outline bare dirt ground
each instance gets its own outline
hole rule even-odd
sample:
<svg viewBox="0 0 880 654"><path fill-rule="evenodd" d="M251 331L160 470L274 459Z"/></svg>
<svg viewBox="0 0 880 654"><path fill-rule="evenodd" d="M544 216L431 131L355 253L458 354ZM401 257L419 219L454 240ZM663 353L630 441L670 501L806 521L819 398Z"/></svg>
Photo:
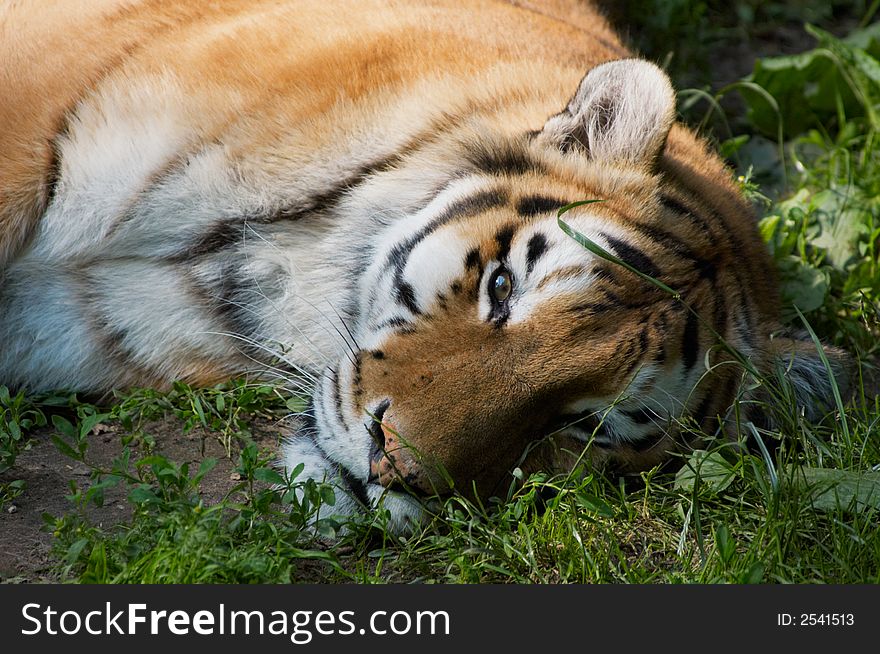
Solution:
<svg viewBox="0 0 880 654"><path fill-rule="evenodd" d="M88 466L68 458L58 450L50 440L51 427L36 433L30 449L20 454L13 469L2 480L23 479L27 485L24 493L3 507L0 516L0 583L52 582L58 580L55 560L50 557L53 535L44 530L44 512L56 517L76 509L66 497L70 492L70 482L74 481L81 489L89 486L91 471ZM205 504L220 501L239 480L234 465L216 436L197 429L183 435L180 421L170 418L145 425L144 431L155 437L157 452L178 463L189 462L191 470L196 470L204 457L215 457L219 462L205 477L200 486ZM107 491L103 507L89 506L86 512L93 524L106 527L126 522L130 517L130 506L127 501L125 485L120 485ZM110 425L89 437L88 461L94 465L109 468L122 451L122 435L116 426ZM280 437L280 426L260 420L253 430L253 438L261 450L276 451ZM133 460L143 453L135 446L132 450Z"/></svg>

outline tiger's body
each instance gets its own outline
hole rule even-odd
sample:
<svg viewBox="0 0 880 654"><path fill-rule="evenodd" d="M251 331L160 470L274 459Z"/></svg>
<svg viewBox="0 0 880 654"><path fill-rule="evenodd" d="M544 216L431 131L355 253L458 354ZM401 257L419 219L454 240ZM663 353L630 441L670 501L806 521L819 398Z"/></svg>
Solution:
<svg viewBox="0 0 880 654"><path fill-rule="evenodd" d="M518 460L527 469L564 466L592 440L591 459L627 470L650 468L686 446L674 423L687 414L702 426L717 424L738 391L742 371L732 366L705 367L714 331L764 369L781 349L768 338L777 324L777 294L771 262L756 231L753 215L719 160L688 130L674 123L674 96L666 76L651 64L634 59L588 2L239 0L199 3L168 0L61 0L40 5L7 1L0 14L0 383L37 390L64 388L90 392L133 386L165 387L177 379L204 386L246 373L289 376L291 367L312 384L313 409L283 449L287 467L305 462L307 476L336 480L346 491L337 508L344 513L384 498L398 523L419 514L419 502L390 488L402 483L427 494L441 486L440 466L463 492L489 495ZM570 224L628 263L682 292L683 303L585 250L557 228L556 210L567 202L601 199L565 214ZM521 453L551 431L558 435L534 448L523 462Z"/></svg>

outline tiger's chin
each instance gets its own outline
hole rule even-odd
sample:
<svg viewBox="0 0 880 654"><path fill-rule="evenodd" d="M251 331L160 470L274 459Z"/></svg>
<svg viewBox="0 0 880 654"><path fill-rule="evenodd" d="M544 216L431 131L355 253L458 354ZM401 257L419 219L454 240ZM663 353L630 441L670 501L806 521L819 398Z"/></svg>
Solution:
<svg viewBox="0 0 880 654"><path fill-rule="evenodd" d="M350 434L319 434L321 428L305 423L292 425L291 434L282 442L278 466L289 476L299 499L304 495L304 489L300 482L311 479L318 483L328 484L334 489L335 503L322 505L311 518L312 522L329 518L341 522L343 531L350 528L354 523L375 521L378 526L395 534L403 535L412 533L430 519L432 506L437 500L423 499L404 491L390 489L368 480L368 473L362 470L353 471L343 462L334 459L332 447L322 447L319 441L332 444L334 440L340 444L352 438Z"/></svg>

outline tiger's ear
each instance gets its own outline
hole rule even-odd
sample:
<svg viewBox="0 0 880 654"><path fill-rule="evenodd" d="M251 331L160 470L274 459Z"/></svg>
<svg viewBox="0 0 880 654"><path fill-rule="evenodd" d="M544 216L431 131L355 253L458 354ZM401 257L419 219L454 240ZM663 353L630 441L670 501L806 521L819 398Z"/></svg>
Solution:
<svg viewBox="0 0 880 654"><path fill-rule="evenodd" d="M828 363L827 367L816 345L807 334L788 336L776 336L769 341L767 352L770 366L776 369L770 371L782 376L789 381L798 407L802 408L807 419L815 421L825 416L835 405L835 400L832 381L836 384L842 399L846 401L851 391L854 364L850 355L841 349L829 346L822 346L822 353Z"/></svg>
<svg viewBox="0 0 880 654"><path fill-rule="evenodd" d="M548 120L540 136L565 151L575 148L583 148L592 159L642 166L652 167L660 154L675 118L675 94L668 76L654 64L637 58L604 63L591 70L583 79L576 93L565 109Z"/></svg>

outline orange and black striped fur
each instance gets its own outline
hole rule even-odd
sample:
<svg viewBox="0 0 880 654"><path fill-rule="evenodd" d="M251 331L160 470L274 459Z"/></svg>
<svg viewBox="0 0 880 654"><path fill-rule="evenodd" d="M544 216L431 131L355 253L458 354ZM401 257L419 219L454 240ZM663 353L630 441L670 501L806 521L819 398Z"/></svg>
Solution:
<svg viewBox="0 0 880 654"><path fill-rule="evenodd" d="M465 493L493 494L512 469L560 468L581 454L624 471L652 467L691 445L677 426L682 421L716 429L741 388L742 372L717 346L716 333L762 371L782 362L808 410L822 401L830 388L816 354L789 338L776 338L778 297L771 262L756 231L753 213L717 156L675 120L675 98L667 76L653 64L633 58L590 3L573 0L216 0L60 0L32 3L10 0L0 10L0 383L33 389L63 388L95 392L130 386L167 387L175 378L203 386L245 373L281 377L310 390L313 407L283 449L284 462L346 489L336 508L345 513L384 499L398 525L420 514L419 503L396 485L427 493L454 485ZM563 204L588 199L602 201L572 209L564 219L608 251L680 292L683 301L581 247L558 228L555 213Z"/></svg>

